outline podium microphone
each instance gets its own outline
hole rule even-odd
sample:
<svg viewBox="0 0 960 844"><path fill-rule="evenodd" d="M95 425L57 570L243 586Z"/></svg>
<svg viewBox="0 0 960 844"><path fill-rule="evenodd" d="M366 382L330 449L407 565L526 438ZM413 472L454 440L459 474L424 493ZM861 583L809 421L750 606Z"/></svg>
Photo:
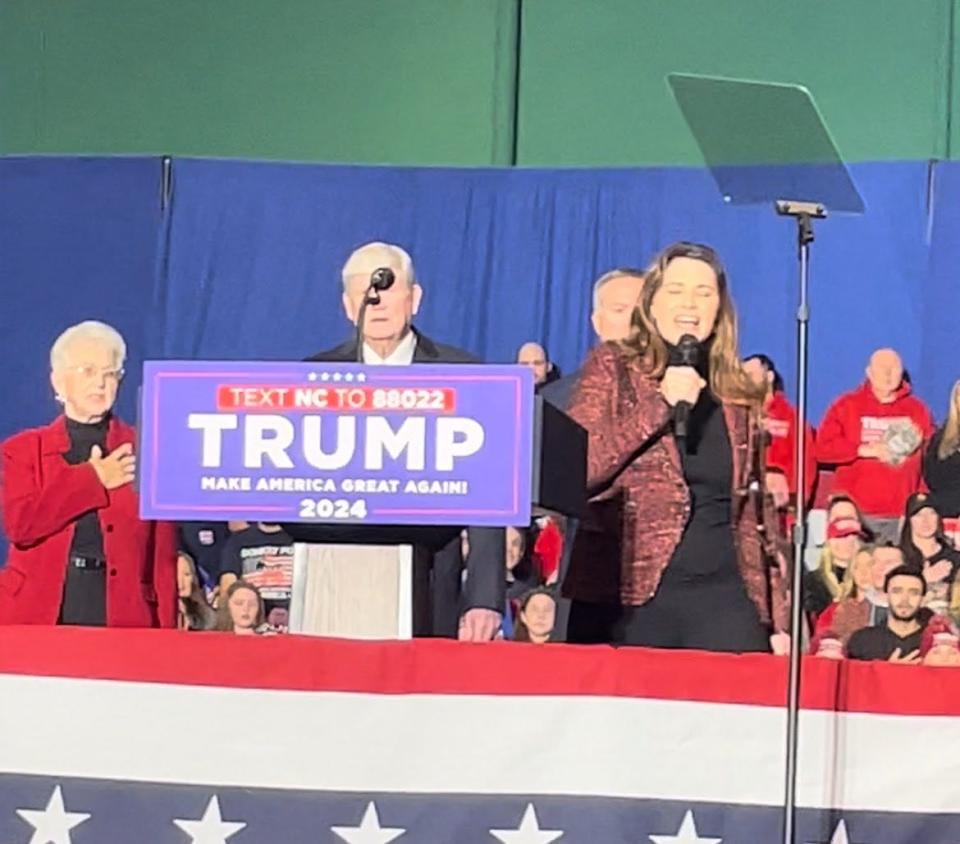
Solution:
<svg viewBox="0 0 960 844"><path fill-rule="evenodd" d="M678 341L676 353L671 356L670 365L691 367L697 369L700 363L701 345L695 337L689 334L685 334ZM687 401L678 401L674 407L673 418L674 435L677 440L685 441L688 434L690 414L693 406Z"/></svg>
<svg viewBox="0 0 960 844"><path fill-rule="evenodd" d="M380 292L389 289L394 283L396 279L394 271L389 268L381 267L374 271L371 276L369 287L374 291Z"/></svg>
<svg viewBox="0 0 960 844"><path fill-rule="evenodd" d="M359 310L356 326L356 348L357 362L363 363L363 330L366 311L368 305L376 305L380 303L379 293L392 287L396 279L394 271L386 266L377 269L372 273Z"/></svg>

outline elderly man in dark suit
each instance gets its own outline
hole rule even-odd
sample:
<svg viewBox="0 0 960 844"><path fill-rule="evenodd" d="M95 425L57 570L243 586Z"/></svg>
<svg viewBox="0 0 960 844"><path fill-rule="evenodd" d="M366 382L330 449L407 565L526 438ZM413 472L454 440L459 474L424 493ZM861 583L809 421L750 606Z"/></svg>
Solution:
<svg viewBox="0 0 960 844"><path fill-rule="evenodd" d="M435 342L414 328L411 321L419 308L423 290L417 282L411 257L400 246L373 241L351 253L342 271L344 309L349 320L356 324L372 272L387 267L395 273L395 284L379 293L379 302L368 306L364 319L363 362L375 365L406 365L424 363L479 363L477 359L463 350ZM505 600L505 532L498 528L469 528L467 537L466 580L461 591L464 560L461 540L457 538L434 555L431 580L432 627L434 635L455 636L464 641L486 641L492 639L499 629ZM313 356L310 361L354 362L358 359L356 338Z"/></svg>

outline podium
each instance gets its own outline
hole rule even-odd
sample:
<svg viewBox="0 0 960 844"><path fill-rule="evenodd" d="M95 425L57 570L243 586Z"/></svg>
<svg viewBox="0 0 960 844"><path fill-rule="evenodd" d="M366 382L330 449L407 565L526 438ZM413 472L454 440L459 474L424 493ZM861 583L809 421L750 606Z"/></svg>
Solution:
<svg viewBox="0 0 960 844"><path fill-rule="evenodd" d="M535 395L528 367L492 365L427 365L384 367L329 363L145 362L140 409L139 486L142 519L250 521L280 523L295 541L290 628L298 633L355 638L406 638L431 631L431 593L438 589L435 559L453 552L465 528L527 527L534 514L581 515L586 505L586 432L561 412Z"/></svg>

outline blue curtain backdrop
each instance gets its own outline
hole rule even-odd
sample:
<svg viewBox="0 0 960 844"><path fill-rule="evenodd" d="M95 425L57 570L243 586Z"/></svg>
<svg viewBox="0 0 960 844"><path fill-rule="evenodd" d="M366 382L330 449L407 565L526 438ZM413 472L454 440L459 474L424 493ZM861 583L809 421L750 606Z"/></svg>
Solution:
<svg viewBox="0 0 960 844"><path fill-rule="evenodd" d="M126 338L129 349L127 367L132 379L120 395L119 412L129 420L135 419L136 384L144 355L161 217L159 201L161 169L159 159L81 159L0 157L0 287L4 295L0 315L3 361L0 371L0 437L50 421L58 412L49 381L49 349L61 330L84 319L99 319L116 326Z"/></svg>
<svg viewBox="0 0 960 844"><path fill-rule="evenodd" d="M716 245L728 265L741 317L742 350L764 350L778 361L792 389L796 282L794 226L767 209L724 206L706 171L690 168L614 170L476 170L354 167L190 160L174 161L173 202L161 214L159 159L0 158L0 279L8 296L0 315L7 365L0 370L4 400L0 436L46 421L55 411L47 378L47 351L58 332L79 319L99 317L118 326L130 342L130 376L121 394L120 411L132 419L142 357L296 359L341 341L350 332L340 305L339 267L351 249L372 238L396 241L412 252L426 296L418 322L426 332L496 362L510 360L522 341L543 340L564 370L574 370L593 341L588 319L593 278L617 264L644 265L660 247L680 237ZM830 400L862 379L866 355L881 344L900 348L919 392L942 416L950 387L960 370L953 358L958 292L954 272L960 253L960 164L901 163L861 164L852 169L869 208L863 217L836 217L818 225L812 269L812 414L818 419Z"/></svg>
<svg viewBox="0 0 960 844"><path fill-rule="evenodd" d="M339 268L351 249L373 238L401 243L412 253L426 296L417 322L430 335L466 348L491 361L509 361L522 341L541 340L566 372L575 368L593 341L589 325L592 280L616 265L644 265L659 248L678 238L702 241L718 247L728 266L741 317L742 349L770 353L793 385L796 287L795 226L765 207L738 208L724 205L706 171L690 168L611 170L499 170L407 169L181 160L174 163L174 198L164 237L165 257L157 288L156 350L167 357L246 358L298 358L341 341L350 331L340 306ZM870 210L863 217L836 217L818 225L813 263L811 411L817 420L833 397L861 381L868 352L886 343L898 347L927 400L939 409L959 367L925 353L924 337L950 322L940 305L949 273L929 271L932 234L950 241L948 217L960 212L960 191L933 191L927 162L860 164L853 172Z"/></svg>
<svg viewBox="0 0 960 844"><path fill-rule="evenodd" d="M437 339L465 347L490 361L509 361L524 340L542 340L566 372L575 369L594 340L588 322L593 278L615 265L645 265L659 248L680 237L717 246L728 266L741 318L742 351L764 350L778 361L792 391L796 291L795 226L766 209L724 206L707 172L692 168L600 170L476 170L330 166L195 160L174 161L172 204L160 212L160 159L0 158L0 283L6 295L0 318L5 364L0 370L0 437L49 420L56 411L48 381L47 351L59 331L80 319L101 318L119 327L130 345L127 377L118 410L132 420L143 357L298 359L343 340L351 330L341 310L339 270L348 252L368 239L400 242L412 253L426 294L417 324ZM836 217L818 225L812 268L811 413L816 421L834 397L860 382L869 351L888 344L900 349L919 393L941 418L960 365L955 357L960 249L960 163L899 162L856 165L852 171L869 209L863 217Z"/></svg>

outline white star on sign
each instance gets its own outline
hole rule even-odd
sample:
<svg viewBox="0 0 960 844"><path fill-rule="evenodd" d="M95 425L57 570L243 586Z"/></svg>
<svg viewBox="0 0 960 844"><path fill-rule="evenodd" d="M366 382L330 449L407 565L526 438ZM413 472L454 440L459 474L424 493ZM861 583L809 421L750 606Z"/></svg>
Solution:
<svg viewBox="0 0 960 844"><path fill-rule="evenodd" d="M344 375L344 380L350 382L354 380L354 374L349 372Z"/></svg>
<svg viewBox="0 0 960 844"><path fill-rule="evenodd" d="M15 811L20 817L34 828L34 832L28 844L71 844L70 830L84 822L92 816L88 813L66 812L61 789L58 784L54 790L44 810L19 809Z"/></svg>
<svg viewBox="0 0 960 844"><path fill-rule="evenodd" d="M357 374L356 379L357 381L361 382L365 382L366 380L366 374L361 372Z"/></svg>
<svg viewBox="0 0 960 844"><path fill-rule="evenodd" d="M214 795L209 801L203 816L200 820L175 819L172 823L191 836L192 844L226 844L226 840L247 826L245 822L231 822L223 821L221 814L218 797Z"/></svg>
<svg viewBox="0 0 960 844"><path fill-rule="evenodd" d="M321 375L321 380L325 382L329 381L330 377L329 373L325 372L324 371Z"/></svg>
<svg viewBox="0 0 960 844"><path fill-rule="evenodd" d="M840 820L834 831L830 844L850 844L846 826L844 820Z"/></svg>
<svg viewBox="0 0 960 844"><path fill-rule="evenodd" d="M311 372L309 373L308 374L307 379L312 382L316 381L318 376L315 372Z"/></svg>
<svg viewBox="0 0 960 844"><path fill-rule="evenodd" d="M504 844L548 844L562 837L565 832L558 830L541 830L533 803L528 803L519 827L515 830L491 829L490 834Z"/></svg>
<svg viewBox="0 0 960 844"><path fill-rule="evenodd" d="M331 827L331 831L348 844L387 844L404 834L407 830L399 828L381 828L379 818L375 804L371 800L368 804L359 827Z"/></svg>
<svg viewBox="0 0 960 844"><path fill-rule="evenodd" d="M335 372L332 377L333 377L333 380L339 382L342 378L342 374L339 372Z"/></svg>
<svg viewBox="0 0 960 844"><path fill-rule="evenodd" d="M649 837L654 844L721 844L722 838L700 838L697 830L692 811L687 810L679 830L675 836L665 835L650 835Z"/></svg>

